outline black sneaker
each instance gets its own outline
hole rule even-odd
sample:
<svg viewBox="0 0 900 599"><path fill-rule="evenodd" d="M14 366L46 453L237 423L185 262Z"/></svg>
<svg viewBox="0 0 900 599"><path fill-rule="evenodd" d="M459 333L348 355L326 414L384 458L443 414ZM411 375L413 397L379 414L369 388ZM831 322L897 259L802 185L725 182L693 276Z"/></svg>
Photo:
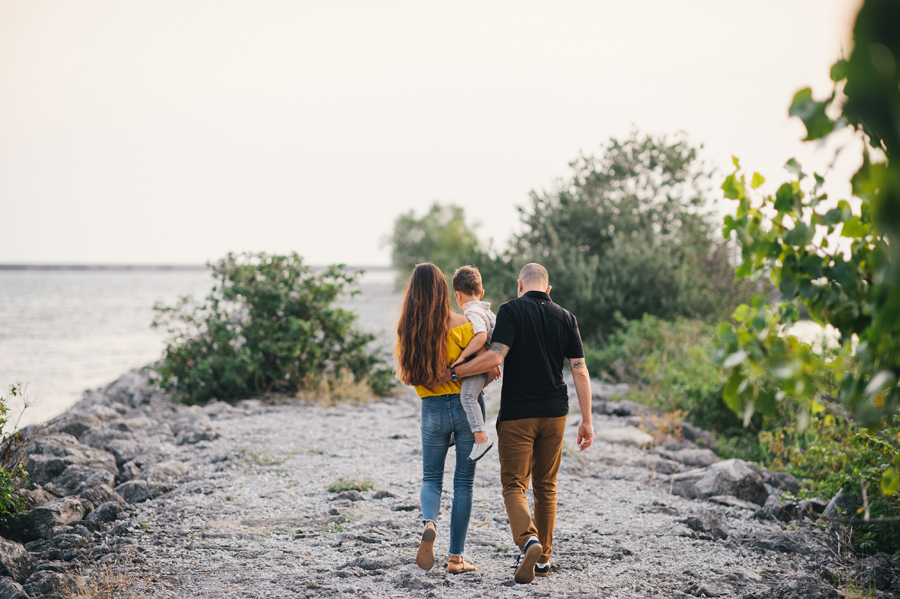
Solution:
<svg viewBox="0 0 900 599"><path fill-rule="evenodd" d="M543 564L539 563L535 564L534 572L536 576L547 577L550 573L550 562Z"/></svg>
<svg viewBox="0 0 900 599"><path fill-rule="evenodd" d="M519 584L527 584L533 581L535 574L535 564L543 552L543 548L539 541L533 536L523 548L518 558L514 581Z"/></svg>

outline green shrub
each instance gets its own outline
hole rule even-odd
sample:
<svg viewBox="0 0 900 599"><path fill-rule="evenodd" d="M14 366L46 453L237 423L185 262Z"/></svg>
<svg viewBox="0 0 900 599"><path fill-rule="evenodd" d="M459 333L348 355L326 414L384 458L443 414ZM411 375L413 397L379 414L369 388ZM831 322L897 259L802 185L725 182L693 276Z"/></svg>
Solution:
<svg viewBox="0 0 900 599"><path fill-rule="evenodd" d="M0 523L4 522L9 516L25 507L25 500L15 492L22 487L27 476L25 470L17 461L16 449L26 440L20 432L10 432L7 427L9 423L8 416L10 403L17 398L24 400L24 387L20 382L9 386L8 394L0 396Z"/></svg>
<svg viewBox="0 0 900 599"><path fill-rule="evenodd" d="M164 328L169 336L163 357L156 368L162 388L176 391L178 399L190 403L202 403L209 399L232 400L250 397L270 392L293 393L336 383L345 384L348 376L359 382L372 382L372 390L381 393L389 392L389 369L384 358L368 349L375 336L359 331L355 326L357 317L353 312L334 307L334 303L357 282L358 274L346 272L336 265L317 273L305 265L297 254L283 256L260 253L231 254L210 267L217 283L201 304L184 297L174 306L157 305L153 328Z"/></svg>
<svg viewBox="0 0 900 599"><path fill-rule="evenodd" d="M871 519L900 517L900 497L892 487L900 483L890 475L892 470L900 467L900 417L894 417L887 427L877 433L826 413L820 412L811 418L809 425L802 433L792 424L761 433L760 438L768 462L774 467L786 469L805 480L802 496L830 498L842 489L847 493L860 495L865 484ZM858 528L857 548L867 552L883 551L900 552L900 527L895 523L880 524L875 523ZM863 519L863 513L850 513L845 517Z"/></svg>
<svg viewBox="0 0 900 599"><path fill-rule="evenodd" d="M725 404L722 397L726 376L709 358L714 342L714 327L701 321L688 319L669 321L646 314L642 319L629 321L608 337L606 346L586 346L586 363L592 375L604 381L632 385L628 398L667 413L681 410L687 414L686 419L697 426L716 433L718 441L717 452L724 457L760 458L756 436L763 423L761 417L754 420L749 429L744 429L741 420Z"/></svg>

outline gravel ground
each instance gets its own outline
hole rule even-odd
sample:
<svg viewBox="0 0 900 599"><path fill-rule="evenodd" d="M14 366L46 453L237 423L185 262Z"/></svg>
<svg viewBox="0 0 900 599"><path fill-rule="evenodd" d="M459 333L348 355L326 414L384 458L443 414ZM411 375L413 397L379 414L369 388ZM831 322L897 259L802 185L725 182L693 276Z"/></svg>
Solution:
<svg viewBox="0 0 900 599"><path fill-rule="evenodd" d="M529 585L514 585L512 578L517 550L511 538L501 494L496 450L479 463L466 555L478 566L478 572L449 576L445 571L454 456L448 457L434 569L426 573L415 566L414 558L421 529L418 499L421 470L418 399L407 392L382 402L333 406L244 402L234 409L221 404L208 409L220 438L185 447L183 456L189 472L174 491L141 504L119 530L134 548L135 562L129 565L132 595L159 597L497 597L679 597L683 593L716 596L715 587L736 590L781 579L795 570L811 570L813 558L755 549L740 541L743 535L783 531L781 524L750 519L748 510L686 499L670 494L662 476L646 466L648 450L599 442L583 453L574 450L579 415L570 415L562 468L552 574ZM681 521L713 510L724 515L730 532L728 540L714 540L689 530ZM370 479L374 488L357 493L329 493L328 486L340 479ZM496 418L500 385L495 383L486 394L490 423ZM622 425L615 417L596 416L595 428Z"/></svg>

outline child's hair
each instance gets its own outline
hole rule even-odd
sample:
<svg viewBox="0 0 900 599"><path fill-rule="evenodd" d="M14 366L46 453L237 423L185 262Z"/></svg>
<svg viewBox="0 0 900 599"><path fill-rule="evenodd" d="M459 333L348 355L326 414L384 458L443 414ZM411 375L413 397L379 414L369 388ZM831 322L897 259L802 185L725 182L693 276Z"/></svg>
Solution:
<svg viewBox="0 0 900 599"><path fill-rule="evenodd" d="M453 290L459 292L472 296L477 295L482 291L482 279L479 271L475 266L466 265L457 269L454 274L452 281Z"/></svg>

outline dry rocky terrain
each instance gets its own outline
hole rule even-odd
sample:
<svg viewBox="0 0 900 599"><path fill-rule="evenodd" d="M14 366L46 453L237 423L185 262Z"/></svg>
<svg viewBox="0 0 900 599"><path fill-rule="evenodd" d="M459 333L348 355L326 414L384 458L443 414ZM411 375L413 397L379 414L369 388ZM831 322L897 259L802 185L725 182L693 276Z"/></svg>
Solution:
<svg viewBox="0 0 900 599"><path fill-rule="evenodd" d="M175 598L318 597L663 597L840 598L847 583L884 599L900 598L900 573L883 555L857 560L842 554L839 528L825 526L818 514L836 516L854 500L840 497L831 502L785 502L778 499L798 481L735 460L721 461L703 445L709 435L685 425L679 438L649 437L640 406L610 400L619 389L597 386L594 407L598 441L585 453L574 450L578 413L571 414L560 480L559 512L551 577L516 586L511 579L517 550L512 543L501 495L496 450L479 463L466 555L479 567L476 573L449 575L444 572L454 456L448 458L435 568L427 573L415 567L414 557L421 528L418 498L421 469L418 400L408 392L380 401L324 406L308 403L247 400L232 406L217 401L202 408L174 405L148 384L145 375L130 372L104 389L90 392L70 413L47 424L26 449L32 509L7 525L0 543L0 599L72 596L80 587L87 597L115 588L114 596ZM486 391L489 419L496 416L500 385L494 384Z"/></svg>

